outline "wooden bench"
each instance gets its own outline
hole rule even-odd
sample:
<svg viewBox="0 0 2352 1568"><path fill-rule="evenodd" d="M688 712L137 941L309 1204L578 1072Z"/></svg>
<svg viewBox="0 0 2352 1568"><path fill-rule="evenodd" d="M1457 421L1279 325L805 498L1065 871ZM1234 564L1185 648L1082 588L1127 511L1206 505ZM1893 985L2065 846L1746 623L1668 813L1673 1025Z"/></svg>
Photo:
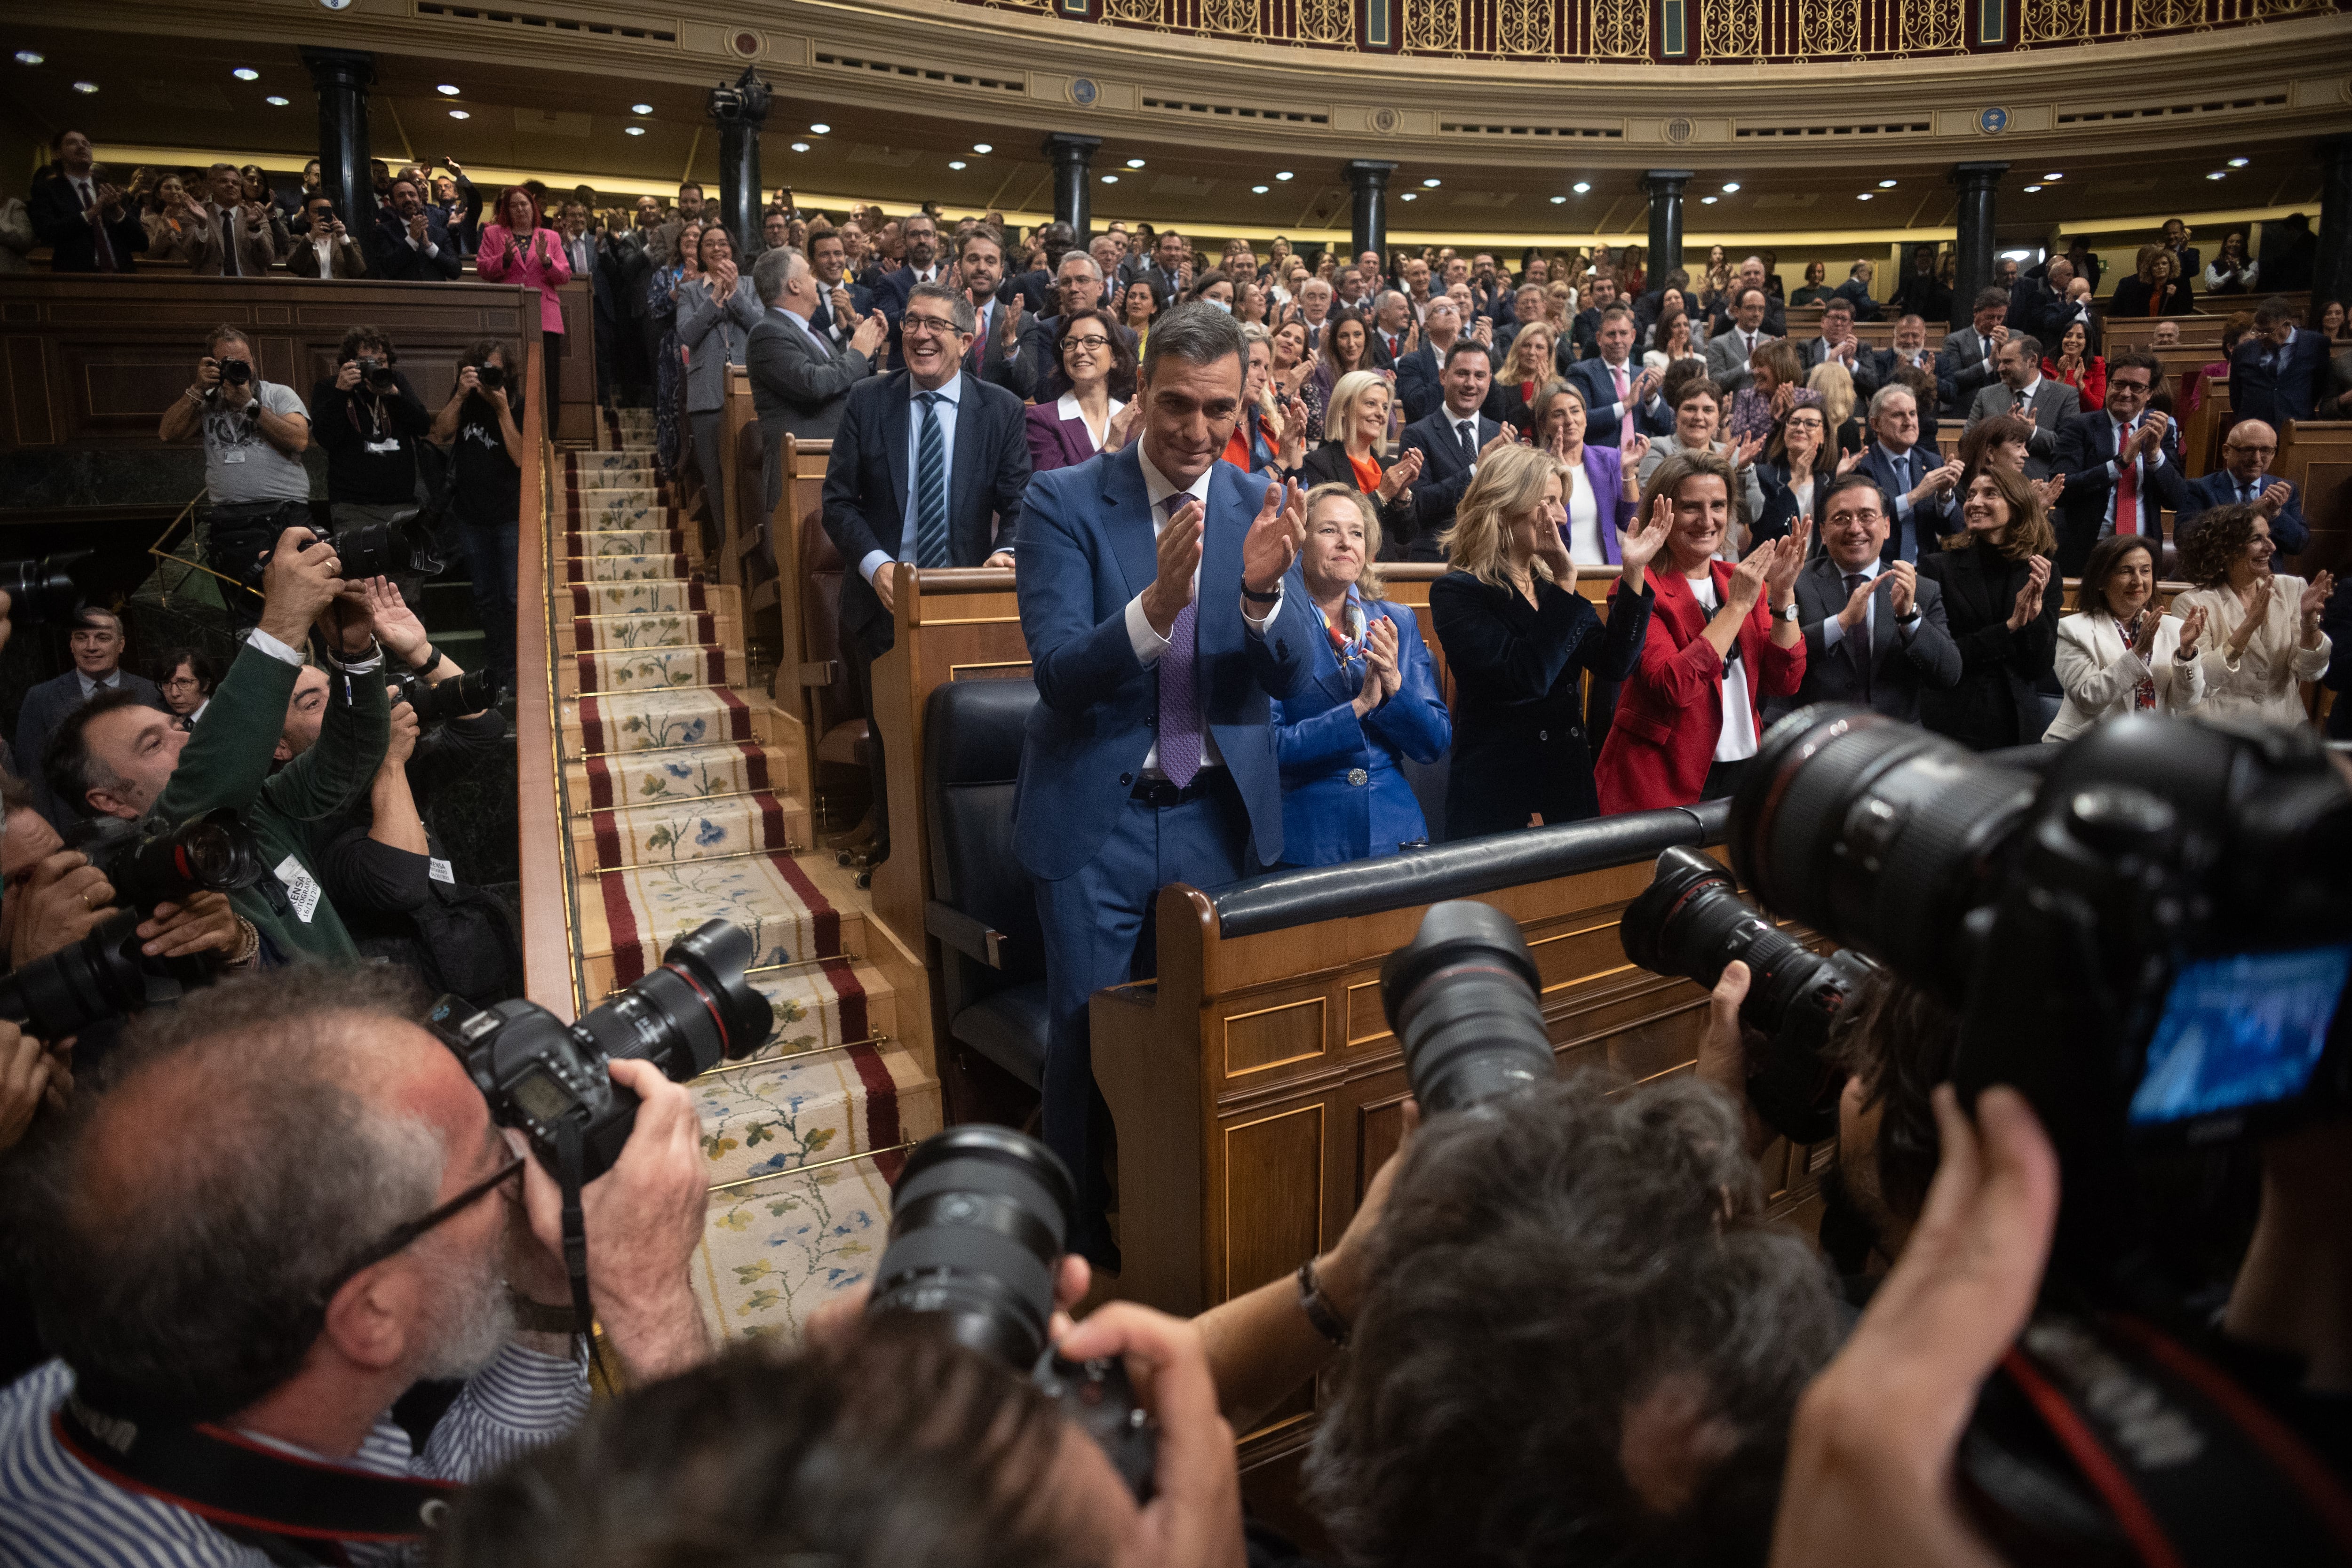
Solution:
<svg viewBox="0 0 2352 1568"><path fill-rule="evenodd" d="M2323 568L2342 576L2352 570L2352 421L2294 422L2280 434L2280 449L2272 472L2298 485L2304 514L2312 532L2311 543L2296 560L2297 574L2307 578Z"/></svg>

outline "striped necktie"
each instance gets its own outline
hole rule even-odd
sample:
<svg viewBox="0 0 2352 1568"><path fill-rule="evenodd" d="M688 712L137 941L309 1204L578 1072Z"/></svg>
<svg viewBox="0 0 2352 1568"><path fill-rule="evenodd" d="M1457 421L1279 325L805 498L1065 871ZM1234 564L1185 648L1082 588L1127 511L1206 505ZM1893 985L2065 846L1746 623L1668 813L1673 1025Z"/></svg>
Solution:
<svg viewBox="0 0 2352 1568"><path fill-rule="evenodd" d="M917 396L922 409L918 457L917 516L917 566L921 567L943 567L950 564L950 542L947 511L947 457L944 432L939 422L935 407L945 399L936 392L923 392Z"/></svg>

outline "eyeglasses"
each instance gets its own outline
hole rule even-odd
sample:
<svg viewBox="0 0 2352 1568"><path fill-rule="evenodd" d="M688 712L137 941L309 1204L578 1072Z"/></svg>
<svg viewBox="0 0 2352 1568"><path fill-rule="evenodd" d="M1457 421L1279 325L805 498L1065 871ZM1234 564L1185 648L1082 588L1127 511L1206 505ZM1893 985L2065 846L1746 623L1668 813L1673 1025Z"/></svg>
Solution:
<svg viewBox="0 0 2352 1568"><path fill-rule="evenodd" d="M943 319L908 314L902 319L903 333L909 335L944 335L959 334L961 330L954 321Z"/></svg>
<svg viewBox="0 0 2352 1568"><path fill-rule="evenodd" d="M1064 339L1065 350L1083 350L1089 353L1105 350L1109 347L1109 339L1100 335L1073 336Z"/></svg>
<svg viewBox="0 0 2352 1568"><path fill-rule="evenodd" d="M522 1171L527 1160L522 1156L510 1156L493 1174L466 1189L422 1216L394 1228L360 1253L324 1286L320 1298L323 1303L358 1273L401 1252L415 1241L474 1205Z"/></svg>
<svg viewBox="0 0 2352 1568"><path fill-rule="evenodd" d="M2126 380L2111 377L2108 383L2111 391L2123 393L2137 397L2145 397L2149 395L2151 383L2144 380Z"/></svg>

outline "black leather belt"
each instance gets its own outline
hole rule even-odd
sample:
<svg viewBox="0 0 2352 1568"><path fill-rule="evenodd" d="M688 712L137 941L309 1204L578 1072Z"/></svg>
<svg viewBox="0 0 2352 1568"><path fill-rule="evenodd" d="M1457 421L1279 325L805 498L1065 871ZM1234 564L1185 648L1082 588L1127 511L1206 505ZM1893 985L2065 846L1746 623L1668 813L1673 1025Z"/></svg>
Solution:
<svg viewBox="0 0 2352 1568"><path fill-rule="evenodd" d="M1140 779L1132 788L1130 799L1157 809L1175 806L1205 798L1221 785L1227 774L1223 768L1203 768L1195 776L1192 783L1181 788L1164 777Z"/></svg>

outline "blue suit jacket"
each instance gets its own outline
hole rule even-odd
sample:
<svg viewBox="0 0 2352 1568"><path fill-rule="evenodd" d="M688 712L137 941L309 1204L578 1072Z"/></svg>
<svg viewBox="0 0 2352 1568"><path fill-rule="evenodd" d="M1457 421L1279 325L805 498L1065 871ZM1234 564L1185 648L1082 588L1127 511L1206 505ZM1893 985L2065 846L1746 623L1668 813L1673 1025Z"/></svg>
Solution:
<svg viewBox="0 0 2352 1568"><path fill-rule="evenodd" d="M1397 628L1402 689L1360 721L1351 710L1362 680L1344 674L1328 634L1314 639L1310 678L1296 694L1272 705L1283 792L1284 861L1299 867L1394 855L1402 843L1428 837L1428 830L1415 795L1399 767L1402 756L1427 764L1444 755L1451 741L1451 721L1412 608L1375 602L1365 605L1368 616L1385 616ZM1307 603L1303 578L1294 566L1285 591Z"/></svg>
<svg viewBox="0 0 2352 1568"><path fill-rule="evenodd" d="M2173 536L2176 546L2184 544L2194 531L2197 519L2210 509L2238 502L2234 479L2226 469L2219 469L2187 483L2186 497L2176 511ZM2258 493L2275 482L2286 482L2291 495L2278 514L2270 520L2270 532L2278 552L2289 555L2299 554L2309 543L2309 529L2300 508L2300 490L2292 481L2283 481L2267 475L2258 487Z"/></svg>
<svg viewBox="0 0 2352 1568"><path fill-rule="evenodd" d="M2275 350L2267 339L2250 332L2240 343L2231 365L2231 422L2254 418L2269 424L2284 437L2287 421L2311 419L2328 369L2328 342L2315 329L2298 329L2281 363L2274 369L2269 362Z"/></svg>
<svg viewBox="0 0 2352 1568"><path fill-rule="evenodd" d="M1589 415L1585 438L1588 447L1608 447L1621 446L1622 418L1609 411L1618 401L1613 377L1604 361L1595 357L1578 361L1568 369L1565 379L1583 395ZM1655 437L1674 430L1672 413L1664 408L1662 397L1654 391L1649 401L1632 411L1635 432ZM1642 368L1637 362L1628 362L1629 384L1640 375Z"/></svg>
<svg viewBox="0 0 2352 1568"><path fill-rule="evenodd" d="M1158 679L1136 657L1125 622L1128 604L1152 584L1157 573L1155 533L1137 445L1117 453L1034 476L1023 504L1017 590L1023 629L1040 699L1027 723L1016 794L1013 848L1023 866L1040 879L1060 880L1091 860L1111 832L1156 738ZM1250 636L1241 617L1242 542L1264 500L1264 486L1229 464L1212 468L1195 631L1205 719L1246 807L1256 858L1270 864L1284 853L1283 809L1270 718L1271 698L1289 697L1307 679L1318 619L1302 593L1290 589L1264 637Z"/></svg>
<svg viewBox="0 0 2352 1568"><path fill-rule="evenodd" d="M1931 441L1913 447L1900 462L1874 441L1865 447L1862 467L1878 485L1890 525L1887 541L1882 552L1882 563L1890 564L1900 558L1900 531L1904 525L1897 515L1898 498L1909 492L1927 471L1941 465L1942 458ZM1941 537L1958 531L1958 511L1950 492L1943 496L1921 500L1913 510L1911 524L1916 531L1916 557L1922 559L1940 549Z"/></svg>

